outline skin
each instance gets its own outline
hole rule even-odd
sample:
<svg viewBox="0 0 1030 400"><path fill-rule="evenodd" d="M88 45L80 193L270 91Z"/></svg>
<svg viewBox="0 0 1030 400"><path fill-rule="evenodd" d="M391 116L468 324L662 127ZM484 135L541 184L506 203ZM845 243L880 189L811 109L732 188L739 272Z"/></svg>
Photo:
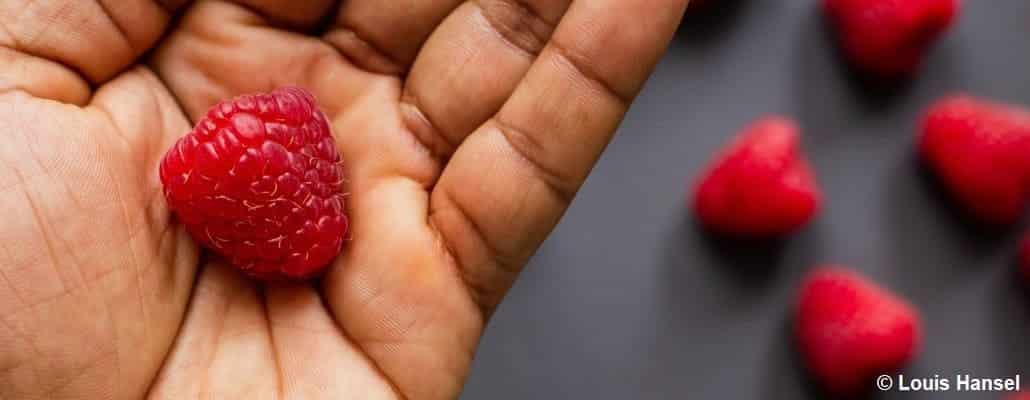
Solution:
<svg viewBox="0 0 1030 400"><path fill-rule="evenodd" d="M305 1L4 0L0 5L0 325L0 398L5 399L342 399L449 399L459 395L485 323L524 265L559 220L671 38L688 0L563 0ZM298 85L313 91L329 117L345 162L352 229L343 254L319 282L260 286L201 253L169 211L161 194L156 165L166 149L216 101L238 94L270 90L281 85Z"/></svg>

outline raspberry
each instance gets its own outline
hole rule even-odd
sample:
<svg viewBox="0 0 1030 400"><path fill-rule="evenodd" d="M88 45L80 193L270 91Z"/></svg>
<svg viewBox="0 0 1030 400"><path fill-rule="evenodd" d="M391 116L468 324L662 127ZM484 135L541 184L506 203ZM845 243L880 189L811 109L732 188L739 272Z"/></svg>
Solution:
<svg viewBox="0 0 1030 400"><path fill-rule="evenodd" d="M695 190L693 204L695 213L705 226L721 234L737 237L750 238L785 235L799 229L812 218L820 207L821 195L810 167L800 151L798 125L788 118L774 116L759 119L746 128L710 168Z"/></svg>
<svg viewBox="0 0 1030 400"><path fill-rule="evenodd" d="M795 333L798 347L809 370L833 398L847 398L864 394L873 388L875 376L896 372L904 367L919 350L921 339L921 323L917 311L907 302L852 271L838 267L821 267L810 273L802 285L796 312Z"/></svg>
<svg viewBox="0 0 1030 400"><path fill-rule="evenodd" d="M851 62L861 70L881 77L896 78L914 73L921 63L925 53L944 31L951 26L959 10L958 0L823 0L823 10L836 29L838 38L844 53Z"/></svg>
<svg viewBox="0 0 1030 400"><path fill-rule="evenodd" d="M183 137L165 154L160 166L160 177L169 206L194 239L252 278L264 280L305 279L319 274L340 251L348 225L342 192L342 166L326 117L318 108L312 95L301 88L284 87L267 94L245 95L217 104Z"/></svg>
<svg viewBox="0 0 1030 400"><path fill-rule="evenodd" d="M964 95L956 95L942 99L930 107L924 117L919 147L923 159L937 175L943 184L972 215L989 224L1004 225L1017 222L1025 206L1030 173L1030 111L1014 106L991 102Z"/></svg>

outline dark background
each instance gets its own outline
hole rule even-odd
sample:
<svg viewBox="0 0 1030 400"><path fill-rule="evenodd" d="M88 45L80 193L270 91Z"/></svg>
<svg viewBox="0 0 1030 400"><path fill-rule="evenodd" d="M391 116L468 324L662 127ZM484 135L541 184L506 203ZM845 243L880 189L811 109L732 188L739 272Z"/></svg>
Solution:
<svg viewBox="0 0 1030 400"><path fill-rule="evenodd" d="M463 399L812 399L820 397L797 364L788 328L795 287L805 272L818 263L839 263L858 269L910 299L922 311L926 334L923 352L906 373L919 377L967 372L988 377L1026 372L1029 365L1030 302L1014 278L1014 257L1023 227L997 232L968 225L914 158L913 145L916 121L923 109L938 96L960 91L1030 106L1030 0L965 0L959 23L932 51L921 74L899 90L873 90L857 81L838 57L813 0L733 0L710 15L689 16L617 136L553 236L543 246L488 326ZM686 206L687 190L712 156L741 126L763 113L783 113L797 118L804 130L804 145L825 193L824 210L805 231L779 244L728 244L700 232ZM889 393L886 399L994 399L1004 395L967 393ZM1030 390L1030 376L1024 376L1024 387Z"/></svg>

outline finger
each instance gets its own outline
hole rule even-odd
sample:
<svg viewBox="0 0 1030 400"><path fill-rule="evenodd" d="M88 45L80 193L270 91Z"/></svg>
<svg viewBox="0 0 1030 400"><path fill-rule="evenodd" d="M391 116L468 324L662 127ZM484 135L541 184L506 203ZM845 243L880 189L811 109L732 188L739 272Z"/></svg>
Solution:
<svg viewBox="0 0 1030 400"><path fill-rule="evenodd" d="M405 132L395 111L401 88L398 84L390 90L368 93L362 101L345 114L333 119L333 129L341 140L337 142L343 156L349 195L345 204L351 223L345 250L323 278L323 292L335 318L348 335L391 381L405 399L455 399L468 369L475 346L482 331L481 315L440 243L439 236L427 225L428 197L427 188L439 174L439 167L430 161L415 139Z"/></svg>
<svg viewBox="0 0 1030 400"><path fill-rule="evenodd" d="M160 76L180 101L188 116L195 121L218 101L242 94L270 91L280 86L295 85L311 89L327 113L348 108L368 87L367 74L342 61L342 57L330 46L319 39L268 27L264 18L252 9L233 3L208 1L193 5L183 17L178 28L155 53L151 62Z"/></svg>
<svg viewBox="0 0 1030 400"><path fill-rule="evenodd" d="M18 90L24 91L35 97L81 106L86 104L89 100L91 90L87 82L71 70L59 63L6 48L0 46L0 94Z"/></svg>
<svg viewBox="0 0 1030 400"><path fill-rule="evenodd" d="M516 273L555 225L597 159L671 38L685 7L686 0L606 0L587 2L574 2L549 43L513 94L497 115L472 134L458 149L433 192L430 205L432 222L451 246L469 284L479 293L486 308L493 307L510 285Z"/></svg>
<svg viewBox="0 0 1030 400"><path fill-rule="evenodd" d="M273 349L281 376L282 399L341 399L353 397L355 393L361 393L361 399L392 399L398 397L390 384L375 367L341 332L336 322L327 311L317 292L309 286L285 285L274 285L266 288L266 308Z"/></svg>
<svg viewBox="0 0 1030 400"><path fill-rule="evenodd" d="M71 100L80 105L87 101L89 84L98 85L111 79L152 46L167 26L174 8L170 2L157 2L150 0L121 0L52 2L24 0L5 0L0 3L0 48L8 49L0 57L6 61L0 63L0 88L15 86L30 93L43 95L60 100ZM6 60L17 60L13 64Z"/></svg>
<svg viewBox="0 0 1030 400"><path fill-rule="evenodd" d="M313 288L299 285L273 285L261 290L226 265L214 263L206 266L200 274L188 314L180 330L178 340L169 355L166 364L150 390L150 398L161 399L206 398L224 399L241 398L258 393L278 393L280 398L315 399L331 399L350 398L360 392L363 399L380 399L395 398L388 383L376 371L373 365L347 341L327 312Z"/></svg>
<svg viewBox="0 0 1030 400"><path fill-rule="evenodd" d="M402 99L402 111L407 126L439 158L448 158L464 138L496 112L513 91L552 34L554 27L568 7L570 0L480 0L466 2L447 18L428 40L416 60L407 80Z"/></svg>
<svg viewBox="0 0 1030 400"><path fill-rule="evenodd" d="M460 4L461 0L408 1L352 0L344 2L333 26L325 36L326 40L335 46L353 62L369 71L391 74L400 74L407 70L425 41L442 20Z"/></svg>
<svg viewBox="0 0 1030 400"><path fill-rule="evenodd" d="M277 377L276 362L269 348L271 341L260 294L254 285L237 274L226 265L208 264L200 272L187 314L161 371L150 389L150 397L157 399L206 398L242 398L255 393L275 393L279 383L267 377Z"/></svg>

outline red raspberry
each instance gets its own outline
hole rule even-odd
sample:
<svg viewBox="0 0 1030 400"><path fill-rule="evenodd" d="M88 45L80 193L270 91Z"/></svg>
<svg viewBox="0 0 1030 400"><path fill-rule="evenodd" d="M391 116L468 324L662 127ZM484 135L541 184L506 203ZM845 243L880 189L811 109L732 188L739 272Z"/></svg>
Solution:
<svg viewBox="0 0 1030 400"><path fill-rule="evenodd" d="M268 94L245 95L214 105L190 133L179 139L163 158L159 175L170 207L198 242L226 259L249 276L262 280L305 279L319 274L340 251L348 225L341 188L342 180L341 162L325 115L318 109L313 96L302 88L285 87Z"/></svg>
<svg viewBox="0 0 1030 400"><path fill-rule="evenodd" d="M695 189L693 204L695 213L705 226L721 234L744 238L784 235L799 229L811 219L820 207L821 196L810 167L801 154L797 124L785 117L765 117L756 121L746 128L712 166Z"/></svg>
<svg viewBox="0 0 1030 400"><path fill-rule="evenodd" d="M836 28L843 51L850 61L860 69L882 77L895 78L912 74L920 65L925 53L941 34L951 26L959 10L958 0L823 0L823 10Z"/></svg>
<svg viewBox="0 0 1030 400"><path fill-rule="evenodd" d="M1016 107L982 100L958 94L941 100L929 108L924 118L919 146L922 157L962 205L983 221L994 224L1011 224L1016 222L1022 213L1027 199L1027 187L1030 170L1030 112Z"/></svg>
<svg viewBox="0 0 1030 400"><path fill-rule="evenodd" d="M875 377L899 371L915 356L921 344L921 325L919 315L910 304L852 271L836 267L821 267L810 273L802 285L796 312L795 331L797 345L809 370L833 398L846 398L863 394L873 388Z"/></svg>

